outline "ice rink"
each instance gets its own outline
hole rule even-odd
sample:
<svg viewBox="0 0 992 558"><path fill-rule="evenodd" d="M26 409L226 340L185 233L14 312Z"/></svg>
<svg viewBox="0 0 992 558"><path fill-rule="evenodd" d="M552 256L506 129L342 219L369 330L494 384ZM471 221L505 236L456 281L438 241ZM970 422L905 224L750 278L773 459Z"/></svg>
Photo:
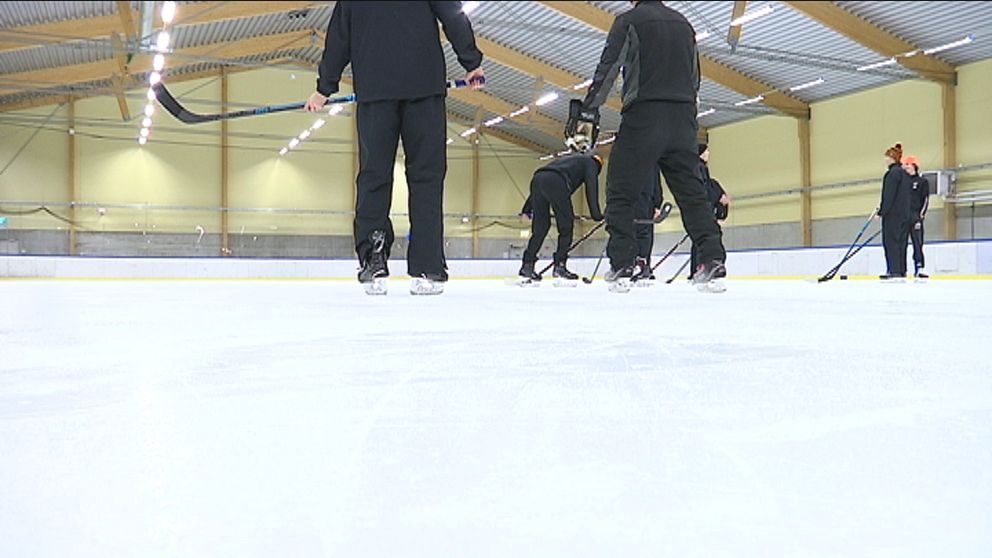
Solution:
<svg viewBox="0 0 992 558"><path fill-rule="evenodd" d="M573 289L509 287L498 281L452 281L442 297L410 297L405 280L394 280L388 297L368 297L351 281L3 281L0 286L0 556L837 556L992 556L992 281L939 281L886 285L870 281L731 281L725 295L700 294L683 282L610 295L601 282Z"/></svg>

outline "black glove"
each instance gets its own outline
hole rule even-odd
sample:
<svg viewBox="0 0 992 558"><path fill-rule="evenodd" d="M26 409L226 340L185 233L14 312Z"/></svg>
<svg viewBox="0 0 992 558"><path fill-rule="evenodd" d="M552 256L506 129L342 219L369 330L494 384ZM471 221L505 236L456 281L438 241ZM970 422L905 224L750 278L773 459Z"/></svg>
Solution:
<svg viewBox="0 0 992 558"><path fill-rule="evenodd" d="M580 99L572 99L569 104L569 114L564 133L564 142L566 146L581 151L585 151L594 147L598 136L600 115L598 109L585 109Z"/></svg>

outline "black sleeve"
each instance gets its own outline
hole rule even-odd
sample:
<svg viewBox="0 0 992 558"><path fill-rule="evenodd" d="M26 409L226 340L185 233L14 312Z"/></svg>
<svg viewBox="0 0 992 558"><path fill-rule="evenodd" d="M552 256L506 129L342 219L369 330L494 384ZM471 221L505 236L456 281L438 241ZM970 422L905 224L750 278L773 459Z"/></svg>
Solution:
<svg viewBox="0 0 992 558"><path fill-rule="evenodd" d="M532 204L532 197L528 196L520 212L521 215L530 215L533 213Z"/></svg>
<svg viewBox="0 0 992 558"><path fill-rule="evenodd" d="M922 208L920 212L919 218L922 220L925 216L928 210L929 206L929 202L930 188L929 181L925 178L921 176L922 204Z"/></svg>
<svg viewBox="0 0 992 558"><path fill-rule="evenodd" d="M600 61L596 69L583 104L586 109L595 109L602 105L607 99L626 56L626 52L629 47L627 28L624 17L620 16L616 18L607 37Z"/></svg>
<svg viewBox="0 0 992 558"><path fill-rule="evenodd" d="M603 220L603 216L601 212L599 204L598 185L598 180L599 166L591 157L586 162L585 177L586 197L592 219L598 222Z"/></svg>
<svg viewBox="0 0 992 558"><path fill-rule="evenodd" d="M483 55L476 45L473 30L469 19L462 11L462 3L458 1L431 1L430 6L436 18L441 22L444 33L451 45L458 58L459 63L468 72L475 70L482 64Z"/></svg>
<svg viewBox="0 0 992 558"><path fill-rule="evenodd" d="M339 83L344 69L350 62L350 9L342 2L337 2L332 13L328 26L323 54L318 69L317 91L324 96L329 96L339 91Z"/></svg>

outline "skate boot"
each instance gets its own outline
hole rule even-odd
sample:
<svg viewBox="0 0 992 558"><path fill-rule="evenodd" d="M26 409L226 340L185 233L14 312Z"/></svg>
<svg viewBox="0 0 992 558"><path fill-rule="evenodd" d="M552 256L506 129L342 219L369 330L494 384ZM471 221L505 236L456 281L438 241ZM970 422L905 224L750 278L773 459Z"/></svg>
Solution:
<svg viewBox="0 0 992 558"><path fill-rule="evenodd" d="M518 273L518 277L515 283L518 286L538 286L543 277L535 271L535 262L524 262L522 265Z"/></svg>
<svg viewBox="0 0 992 558"><path fill-rule="evenodd" d="M629 292L633 273L633 267L629 266L618 269L613 269L611 265L611 269L605 273L604 278L608 286L609 292L620 293L625 293Z"/></svg>
<svg viewBox="0 0 992 558"><path fill-rule="evenodd" d="M692 283L696 286L698 291L703 292L719 293L725 292L726 288L725 282L726 272L725 266L722 262L714 260L707 263L700 264L693 274Z"/></svg>
<svg viewBox="0 0 992 558"><path fill-rule="evenodd" d="M923 266L916 266L915 270L914 277L915 282L925 282L929 279L929 275L925 272Z"/></svg>
<svg viewBox="0 0 992 558"><path fill-rule="evenodd" d="M438 295L443 293L444 289L444 285L448 280L448 276L447 272L442 270L440 273L434 273L422 274L421 276L412 278L410 286L410 291L411 295Z"/></svg>
<svg viewBox="0 0 992 558"><path fill-rule="evenodd" d="M379 229L371 233L370 237L373 247L372 251L367 257L358 274L358 279L365 289L366 294L373 295L385 295L388 291L388 279L389 273L384 250L385 246L385 233Z"/></svg>
<svg viewBox="0 0 992 558"><path fill-rule="evenodd" d="M640 257L636 259L633 277L632 280L637 287L648 287L653 285L655 278L651 271L649 260Z"/></svg>
<svg viewBox="0 0 992 558"><path fill-rule="evenodd" d="M567 269L565 262L559 262L554 265L553 271L554 283L554 287L577 287L579 276Z"/></svg>

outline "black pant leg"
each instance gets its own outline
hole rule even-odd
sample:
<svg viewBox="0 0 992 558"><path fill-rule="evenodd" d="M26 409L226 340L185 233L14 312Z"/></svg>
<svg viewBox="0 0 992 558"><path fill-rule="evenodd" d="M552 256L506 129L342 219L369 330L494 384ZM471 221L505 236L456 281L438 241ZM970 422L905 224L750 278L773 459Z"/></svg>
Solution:
<svg viewBox="0 0 992 558"><path fill-rule="evenodd" d="M698 251L695 243L691 244L690 259L690 265L689 276L690 280L693 277L695 270L698 267L699 261Z"/></svg>
<svg viewBox="0 0 992 558"><path fill-rule="evenodd" d="M554 262L563 263L568 259L568 252L573 240L574 222L574 211L568 185L562 177L557 181L549 181L542 187L554 213L558 234L557 249L554 255Z"/></svg>
<svg viewBox="0 0 992 558"><path fill-rule="evenodd" d="M635 224L637 248L637 257L642 258L649 259L653 245L654 224ZM648 193L643 190L638 200L634 218L641 220L648 220L653 219L653 207Z"/></svg>
<svg viewBox="0 0 992 558"><path fill-rule="evenodd" d="M624 112L611 155L607 176L605 217L609 236L607 250L612 268L617 269L633 265L637 251L634 224L637 203L644 186L644 181L655 168L656 162L662 151L663 128L667 123L658 121L657 109L650 106L660 104L643 102L634 105Z"/></svg>
<svg viewBox="0 0 992 558"><path fill-rule="evenodd" d="M400 129L405 155L405 171L409 190L408 205L410 220L410 240L407 256L409 276L416 277L426 274L440 274L445 270L443 212L443 193L446 170L446 124L445 101L443 96L433 96L420 99L401 101L400 106L401 118Z"/></svg>
<svg viewBox="0 0 992 558"><path fill-rule="evenodd" d="M898 275L900 271L897 254L899 250L900 228L899 220L891 216L882 216L882 239L886 262L887 275Z"/></svg>
<svg viewBox="0 0 992 558"><path fill-rule="evenodd" d="M400 120L399 101L379 101L368 103L359 103L356 111L360 169L357 179L356 212L354 231L357 254L360 262L365 262L372 248L370 236L375 229L387 232L385 249L387 256L394 239L392 224L389 218L393 183L393 172L400 130Z"/></svg>
<svg viewBox="0 0 992 558"><path fill-rule="evenodd" d="M907 262L909 238L911 223L909 216L902 218L899 223L898 252L897 256L899 265L899 272L901 276L907 275Z"/></svg>
<svg viewBox="0 0 992 558"><path fill-rule="evenodd" d="M532 179L531 184L532 221L531 236L523 256L523 263L535 263L538 259L537 255L545 239L550 228L551 206L543 191L542 184L545 173L536 173Z"/></svg>
<svg viewBox="0 0 992 558"><path fill-rule="evenodd" d="M924 237L924 228L923 221L919 220L912 224L911 237L913 248L913 258L915 266L919 269L925 267L925 260L923 251Z"/></svg>
<svg viewBox="0 0 992 558"><path fill-rule="evenodd" d="M666 148L658 162L669 188L679 207L683 225L698 253L698 264L715 260L725 262L726 254L722 241L722 232L716 221L712 205L702 181L697 174L699 165L696 137L698 126L696 122L696 111L694 105L685 103L663 103L662 120L671 128L665 128L670 137L666 143Z"/></svg>

